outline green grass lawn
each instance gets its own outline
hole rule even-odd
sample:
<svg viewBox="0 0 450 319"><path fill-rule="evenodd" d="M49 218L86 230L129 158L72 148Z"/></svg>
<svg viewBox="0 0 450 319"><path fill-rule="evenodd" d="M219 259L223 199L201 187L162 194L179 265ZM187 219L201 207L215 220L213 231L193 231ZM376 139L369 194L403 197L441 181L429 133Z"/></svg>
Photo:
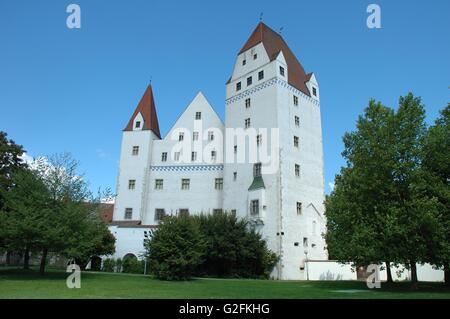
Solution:
<svg viewBox="0 0 450 319"><path fill-rule="evenodd" d="M85 272L81 276L81 289L67 289L66 284L67 274L61 271L49 271L43 278L35 271L26 271L15 269L0 268L0 298L181 298L185 299L208 298L330 298L450 298L450 290L439 283L421 283L419 291L410 291L408 283L397 283L392 285L382 284L382 289L368 289L364 282L336 281L281 281L226 279L196 279L184 282L170 282L155 280L147 276L139 275Z"/></svg>

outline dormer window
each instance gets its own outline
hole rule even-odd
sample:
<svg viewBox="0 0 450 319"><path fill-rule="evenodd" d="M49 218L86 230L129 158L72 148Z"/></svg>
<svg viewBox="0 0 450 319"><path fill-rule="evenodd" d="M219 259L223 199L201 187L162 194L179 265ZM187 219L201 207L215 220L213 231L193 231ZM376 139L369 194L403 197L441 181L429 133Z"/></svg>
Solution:
<svg viewBox="0 0 450 319"><path fill-rule="evenodd" d="M257 59L257 55L256 52L253 56L253 59L256 60Z"/></svg>
<svg viewBox="0 0 450 319"><path fill-rule="evenodd" d="M284 67L280 66L279 68L280 72L280 75L283 76L285 75L285 71Z"/></svg>
<svg viewBox="0 0 450 319"><path fill-rule="evenodd" d="M312 90L314 96L317 96L317 91L315 87L313 87Z"/></svg>
<svg viewBox="0 0 450 319"><path fill-rule="evenodd" d="M237 82L239 83L236 83L236 91L242 90L241 89L241 82Z"/></svg>
<svg viewBox="0 0 450 319"><path fill-rule="evenodd" d="M140 128L141 126L141 122L140 121L136 121L135 126L135 128Z"/></svg>
<svg viewBox="0 0 450 319"><path fill-rule="evenodd" d="M248 77L247 80L247 86L250 86L252 83L252 77Z"/></svg>
<svg viewBox="0 0 450 319"><path fill-rule="evenodd" d="M200 120L201 118L201 112L196 112L195 117L196 120Z"/></svg>

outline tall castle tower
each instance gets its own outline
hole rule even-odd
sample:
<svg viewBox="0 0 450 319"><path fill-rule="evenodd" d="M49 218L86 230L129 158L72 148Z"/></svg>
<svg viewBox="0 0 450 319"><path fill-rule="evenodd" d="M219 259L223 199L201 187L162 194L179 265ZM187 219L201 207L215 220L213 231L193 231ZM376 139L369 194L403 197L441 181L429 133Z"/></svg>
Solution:
<svg viewBox="0 0 450 319"><path fill-rule="evenodd" d="M226 86L226 112L225 126L227 133L225 144L225 154L234 153L235 164L225 160L224 171L224 209L237 212L238 216L248 218L255 229L259 231L267 242L269 248L280 256L280 260L272 275L278 279L307 279L305 260L327 259L324 240L321 235L325 232L323 157L319 86L313 73L306 74L303 68L280 35L260 22L238 54L232 74ZM239 143L239 138L230 138L229 129L241 128L246 135L246 144ZM256 153L259 154L254 162L249 158ZM260 155L268 152L270 160ZM245 161L239 161L239 156L245 156Z"/></svg>
<svg viewBox="0 0 450 319"><path fill-rule="evenodd" d="M118 176L117 183L117 194L113 217L114 221L125 221L138 224L144 219L147 209L147 199L149 192L149 172L153 146L153 140L160 140L160 132L154 99L151 85L149 85L146 90L123 132Z"/></svg>

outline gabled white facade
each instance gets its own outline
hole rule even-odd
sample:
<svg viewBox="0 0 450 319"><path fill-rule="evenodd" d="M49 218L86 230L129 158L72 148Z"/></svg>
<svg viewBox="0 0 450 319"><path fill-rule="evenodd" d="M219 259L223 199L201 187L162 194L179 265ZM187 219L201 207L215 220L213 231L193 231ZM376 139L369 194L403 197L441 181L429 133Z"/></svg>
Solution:
<svg viewBox="0 0 450 319"><path fill-rule="evenodd" d="M127 233L143 234L144 225L149 225L148 230L158 224L161 214L198 213L213 213L215 209L235 212L237 216L248 219L253 227L260 232L271 250L280 256L280 261L272 276L277 279L306 279L305 260L327 260L327 253L322 235L325 231L323 157L319 86L314 73L305 77L303 92L294 87L288 79L292 60L281 50L274 55L262 41L239 53L231 77L226 86L225 113L225 126L221 121L202 93L198 93L165 137L161 139L151 130L136 129L124 131L117 187L117 195L112 230L117 238L117 259L125 252L139 255L142 249L143 235L139 243L130 246L130 238L123 238ZM146 121L139 112L132 121ZM135 146L139 146L139 155L132 153ZM244 137L235 137L236 130L243 133ZM261 162L261 175L257 168ZM125 213L131 209L132 217ZM125 232L119 228L133 229Z"/></svg>

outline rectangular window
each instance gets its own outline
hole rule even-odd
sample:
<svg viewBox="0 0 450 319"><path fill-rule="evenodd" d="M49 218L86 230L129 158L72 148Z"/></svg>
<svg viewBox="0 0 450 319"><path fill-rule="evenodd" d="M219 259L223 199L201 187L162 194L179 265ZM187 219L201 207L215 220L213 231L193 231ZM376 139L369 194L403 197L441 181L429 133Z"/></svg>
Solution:
<svg viewBox="0 0 450 319"><path fill-rule="evenodd" d="M244 125L245 123L245 128L249 128L251 124L250 119L251 118L247 118L246 120L245 118L245 122Z"/></svg>
<svg viewBox="0 0 450 319"><path fill-rule="evenodd" d="M253 56L253 59L256 60L257 59L257 55L256 52Z"/></svg>
<svg viewBox="0 0 450 319"><path fill-rule="evenodd" d="M208 131L208 139L209 141L213 141L214 139L214 133L212 131Z"/></svg>
<svg viewBox="0 0 450 319"><path fill-rule="evenodd" d="M257 177L261 176L261 163L255 163L253 169L253 173L254 177Z"/></svg>
<svg viewBox="0 0 450 319"><path fill-rule="evenodd" d="M296 210L298 215L302 214L302 204L301 202L297 202L296 205Z"/></svg>
<svg viewBox="0 0 450 319"><path fill-rule="evenodd" d="M237 172L233 172L233 180L236 181L237 179Z"/></svg>
<svg viewBox="0 0 450 319"><path fill-rule="evenodd" d="M262 143L262 134L258 134L260 135L257 135L257 141L256 139L257 145L258 146L260 146Z"/></svg>
<svg viewBox="0 0 450 319"><path fill-rule="evenodd" d="M184 139L184 133L182 132L180 133L179 134L179 141L183 141Z"/></svg>
<svg viewBox="0 0 450 319"><path fill-rule="evenodd" d="M295 175L296 177L300 177L300 165L296 164L295 165Z"/></svg>
<svg viewBox="0 0 450 319"><path fill-rule="evenodd" d="M317 91L315 87L312 88L313 92L313 95L316 96L317 96Z"/></svg>
<svg viewBox="0 0 450 319"><path fill-rule="evenodd" d="M183 209L179 209L179 216L184 217L190 216L189 215L189 209L185 208Z"/></svg>
<svg viewBox="0 0 450 319"><path fill-rule="evenodd" d="M191 161L194 162L197 160L197 152L192 152L191 155Z"/></svg>
<svg viewBox="0 0 450 319"><path fill-rule="evenodd" d="M245 64L246 66L246 62L245 58L242 62L243 67Z"/></svg>
<svg viewBox="0 0 450 319"><path fill-rule="evenodd" d="M213 215L215 215L222 214L223 210L221 209L213 209Z"/></svg>
<svg viewBox="0 0 450 319"><path fill-rule="evenodd" d="M250 86L252 83L252 77L248 77L247 80L247 86Z"/></svg>
<svg viewBox="0 0 450 319"><path fill-rule="evenodd" d="M163 188L163 179L156 179L155 182L155 189L162 190Z"/></svg>
<svg viewBox="0 0 450 319"><path fill-rule="evenodd" d="M181 189L184 190L188 190L190 187L190 179L182 179Z"/></svg>
<svg viewBox="0 0 450 319"><path fill-rule="evenodd" d="M167 160L167 152L163 152L162 155L161 160L162 162L166 162Z"/></svg>
<svg viewBox="0 0 450 319"><path fill-rule="evenodd" d="M251 215L257 215L255 216L259 215L259 200L252 200L251 203L250 207L250 211Z"/></svg>
<svg viewBox="0 0 450 319"><path fill-rule="evenodd" d="M245 106L246 108L250 108L251 104L251 102L250 98L247 98L245 101Z"/></svg>
<svg viewBox="0 0 450 319"><path fill-rule="evenodd" d="M217 152L215 151L211 151L211 159L212 161L216 161L217 156Z"/></svg>
<svg viewBox="0 0 450 319"><path fill-rule="evenodd" d="M299 126L300 122L299 124L299 117L297 116L294 117L295 121L295 125L298 126Z"/></svg>
<svg viewBox="0 0 450 319"><path fill-rule="evenodd" d="M141 122L140 121L136 121L135 127L138 128L140 128L141 124Z"/></svg>
<svg viewBox="0 0 450 319"><path fill-rule="evenodd" d="M139 146L133 146L132 151L132 155L136 156L137 155L139 154Z"/></svg>
<svg viewBox="0 0 450 319"><path fill-rule="evenodd" d="M258 74L258 80L260 80L264 79L264 71L262 70L263 71L259 71Z"/></svg>
<svg viewBox="0 0 450 319"><path fill-rule="evenodd" d="M234 153L237 154L237 145L234 145Z"/></svg>
<svg viewBox="0 0 450 319"><path fill-rule="evenodd" d="M286 75L285 74L285 70L284 67L280 66L279 69L281 77L282 76Z"/></svg>
<svg viewBox="0 0 450 319"><path fill-rule="evenodd" d="M237 82L239 83L236 83L236 91L242 90L241 89L241 82Z"/></svg>
<svg viewBox="0 0 450 319"><path fill-rule="evenodd" d="M196 112L195 117L196 120L200 120L201 118L201 112Z"/></svg>
<svg viewBox="0 0 450 319"><path fill-rule="evenodd" d="M180 159L180 152L175 152L174 155L174 161L179 161Z"/></svg>
<svg viewBox="0 0 450 319"><path fill-rule="evenodd" d="M298 136L294 136L294 147L297 147L298 149L299 145L299 137Z"/></svg>
<svg viewBox="0 0 450 319"><path fill-rule="evenodd" d="M165 216L165 209L160 208L156 208L158 209L155 209L155 220L156 222L160 222Z"/></svg>
<svg viewBox="0 0 450 319"><path fill-rule="evenodd" d="M237 210L236 209L232 209L231 212L232 215L235 216L236 216Z"/></svg>
<svg viewBox="0 0 450 319"><path fill-rule="evenodd" d="M199 137L199 133L197 132L193 132L193 141L197 141Z"/></svg>
<svg viewBox="0 0 450 319"><path fill-rule="evenodd" d="M125 208L125 214L124 219L130 219L128 220L132 219L132 217L133 209L131 208Z"/></svg>
<svg viewBox="0 0 450 319"><path fill-rule="evenodd" d="M303 245L306 249L308 246L308 239L309 238L305 237L303 239Z"/></svg>
<svg viewBox="0 0 450 319"><path fill-rule="evenodd" d="M293 100L294 106L298 106L298 96L294 95L293 96Z"/></svg>
<svg viewBox="0 0 450 319"><path fill-rule="evenodd" d="M218 190L222 190L223 188L223 179L221 178L216 178L215 181L215 189Z"/></svg>
<svg viewBox="0 0 450 319"><path fill-rule="evenodd" d="M137 181L133 180L129 180L129 184L128 187L130 190L134 190L135 188L135 182Z"/></svg>

